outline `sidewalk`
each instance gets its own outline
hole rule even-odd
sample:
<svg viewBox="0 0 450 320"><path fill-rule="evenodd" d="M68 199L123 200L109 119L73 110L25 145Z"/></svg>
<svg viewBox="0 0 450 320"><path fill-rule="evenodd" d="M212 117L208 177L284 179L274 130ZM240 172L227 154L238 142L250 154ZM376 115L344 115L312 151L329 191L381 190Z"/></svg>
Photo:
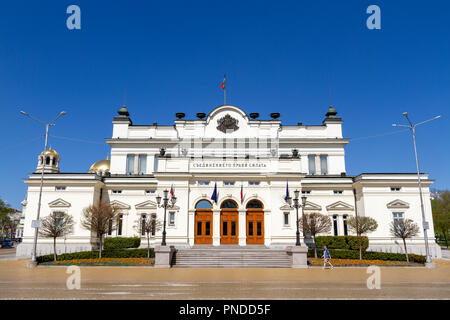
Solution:
<svg viewBox="0 0 450 320"><path fill-rule="evenodd" d="M300 269L280 268L183 268L161 269L134 267L81 267L81 290L67 290L66 283L68 276L66 267L47 267L43 266L31 269L26 268L26 261L1 260L0 265L0 299L19 299L23 298L32 299L450 299L450 260L435 260L438 268L434 269L407 267L381 267L381 290L371 290L367 289L367 279L372 275L367 273L367 268L353 267L337 267L333 270L323 270L319 268Z"/></svg>

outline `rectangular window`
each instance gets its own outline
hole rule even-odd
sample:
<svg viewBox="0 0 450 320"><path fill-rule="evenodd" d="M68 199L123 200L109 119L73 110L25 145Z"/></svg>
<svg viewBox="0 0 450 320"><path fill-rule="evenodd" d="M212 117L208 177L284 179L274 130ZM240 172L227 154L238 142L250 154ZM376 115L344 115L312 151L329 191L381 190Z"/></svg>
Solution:
<svg viewBox="0 0 450 320"><path fill-rule="evenodd" d="M225 221L223 221L222 232L225 237L227 234L227 230L228 232L227 227L227 222Z"/></svg>
<svg viewBox="0 0 450 320"><path fill-rule="evenodd" d="M341 194L344 192L341 190L333 190L333 193L336 194Z"/></svg>
<svg viewBox="0 0 450 320"><path fill-rule="evenodd" d="M205 235L208 236L210 235L210 221L206 221L205 228Z"/></svg>
<svg viewBox="0 0 450 320"><path fill-rule="evenodd" d="M118 219L117 224L118 222L117 229L117 235L120 236L122 235L122 230L123 220L123 216L122 214L118 216Z"/></svg>
<svg viewBox="0 0 450 320"><path fill-rule="evenodd" d="M338 228L337 215L333 215L333 224L334 236L337 236L338 234Z"/></svg>
<svg viewBox="0 0 450 320"><path fill-rule="evenodd" d="M141 235L144 236L145 236L146 232L145 230L146 216L144 213L141 217Z"/></svg>
<svg viewBox="0 0 450 320"><path fill-rule="evenodd" d="M155 190L145 190L145 193L148 194L153 194L157 191Z"/></svg>
<svg viewBox="0 0 450 320"><path fill-rule="evenodd" d="M56 186L55 189L57 191L62 191L66 190L66 186Z"/></svg>
<svg viewBox="0 0 450 320"><path fill-rule="evenodd" d="M108 235L112 235L112 231L113 221L111 220L109 220L108 225Z"/></svg>
<svg viewBox="0 0 450 320"><path fill-rule="evenodd" d="M344 214L343 219L344 235L346 236L348 235L348 231L347 222L348 217L349 216L345 215Z"/></svg>
<svg viewBox="0 0 450 320"><path fill-rule="evenodd" d="M260 181L249 181L249 186L259 186L260 185Z"/></svg>
<svg viewBox="0 0 450 320"><path fill-rule="evenodd" d="M261 236L262 234L262 224L259 220L257 223L257 236Z"/></svg>
<svg viewBox="0 0 450 320"><path fill-rule="evenodd" d="M328 157L327 155L320 155L320 162L321 170L321 174L324 175L328 174L328 167L327 163Z"/></svg>
<svg viewBox="0 0 450 320"><path fill-rule="evenodd" d="M203 222L199 221L197 223L197 236L201 236L202 234L202 223Z"/></svg>
<svg viewBox="0 0 450 320"><path fill-rule="evenodd" d="M115 194L121 194L122 192L122 190L112 190L112 193Z"/></svg>
<svg viewBox="0 0 450 320"><path fill-rule="evenodd" d="M253 222L250 221L248 224L248 229L249 227L248 232L249 236L253 236Z"/></svg>
<svg viewBox="0 0 450 320"><path fill-rule="evenodd" d="M170 213L169 211L169 226L174 226L175 224L175 212L171 211Z"/></svg>
<svg viewBox="0 0 450 320"><path fill-rule="evenodd" d="M127 155L126 172L128 174L134 174L134 169L135 155Z"/></svg>
<svg viewBox="0 0 450 320"><path fill-rule="evenodd" d="M309 194L312 192L309 190L302 190L302 194Z"/></svg>
<svg viewBox="0 0 450 320"><path fill-rule="evenodd" d="M392 192L397 192L401 190L401 187L392 187L390 188Z"/></svg>
<svg viewBox="0 0 450 320"><path fill-rule="evenodd" d="M152 214L151 218L152 220L152 225L151 236L155 236L156 230L156 214Z"/></svg>
<svg viewBox="0 0 450 320"><path fill-rule="evenodd" d="M398 223L403 221L403 212L395 212L393 213L394 225L397 225Z"/></svg>
<svg viewBox="0 0 450 320"><path fill-rule="evenodd" d="M289 224L289 212L284 212L284 226L289 226L290 222Z"/></svg>
<svg viewBox="0 0 450 320"><path fill-rule="evenodd" d="M309 174L312 175L316 174L316 168L315 159L315 155L308 155L308 164Z"/></svg>
<svg viewBox="0 0 450 320"><path fill-rule="evenodd" d="M147 170L147 155L139 155L138 162L138 173L141 174L145 174Z"/></svg>
<svg viewBox="0 0 450 320"><path fill-rule="evenodd" d="M198 185L206 186L210 184L210 181L198 181Z"/></svg>
<svg viewBox="0 0 450 320"><path fill-rule="evenodd" d="M224 182L224 186L234 186L235 185L235 181L224 181L223 184Z"/></svg>
<svg viewBox="0 0 450 320"><path fill-rule="evenodd" d="M234 236L236 235L236 223L237 222L233 221L231 223L231 235Z"/></svg>

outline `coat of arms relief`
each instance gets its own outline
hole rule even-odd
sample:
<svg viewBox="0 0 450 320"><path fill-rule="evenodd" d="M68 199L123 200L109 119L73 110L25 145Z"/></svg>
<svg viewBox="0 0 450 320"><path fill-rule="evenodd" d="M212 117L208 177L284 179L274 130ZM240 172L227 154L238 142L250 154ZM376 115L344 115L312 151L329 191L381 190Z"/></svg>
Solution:
<svg viewBox="0 0 450 320"><path fill-rule="evenodd" d="M233 132L239 129L238 125L238 120L237 120L229 115L230 114L226 114L226 115L218 120L217 121L218 124L217 129L225 133Z"/></svg>

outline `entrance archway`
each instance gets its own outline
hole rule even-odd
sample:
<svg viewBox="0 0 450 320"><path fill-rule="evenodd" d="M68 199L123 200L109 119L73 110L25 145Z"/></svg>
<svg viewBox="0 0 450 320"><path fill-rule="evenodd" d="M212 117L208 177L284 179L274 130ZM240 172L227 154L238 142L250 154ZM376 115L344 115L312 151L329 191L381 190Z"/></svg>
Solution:
<svg viewBox="0 0 450 320"><path fill-rule="evenodd" d="M239 218L238 211L238 207L237 203L233 200L228 199L224 201L221 205L221 218L220 222L221 228L221 239L220 244L239 244L238 233L238 224Z"/></svg>
<svg viewBox="0 0 450 320"><path fill-rule="evenodd" d="M264 216L263 205L260 201L256 200L251 200L247 205L246 220L247 232L246 243L250 245L260 244L264 244Z"/></svg>
<svg viewBox="0 0 450 320"><path fill-rule="evenodd" d="M213 243L212 238L212 231L213 221L212 206L210 202L206 200L201 200L196 204L195 221L195 233L194 244L201 244L205 245Z"/></svg>

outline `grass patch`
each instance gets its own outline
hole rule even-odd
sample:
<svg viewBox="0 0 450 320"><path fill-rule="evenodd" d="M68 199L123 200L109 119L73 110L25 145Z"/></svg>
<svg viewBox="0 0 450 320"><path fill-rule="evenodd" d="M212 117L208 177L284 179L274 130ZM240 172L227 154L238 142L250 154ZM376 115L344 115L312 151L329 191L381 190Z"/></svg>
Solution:
<svg viewBox="0 0 450 320"><path fill-rule="evenodd" d="M154 266L154 258L149 259L145 258L104 258L98 259L92 258L90 259L77 259L57 261L49 261L40 264L43 265L69 265L90 266Z"/></svg>
<svg viewBox="0 0 450 320"><path fill-rule="evenodd" d="M360 266L365 267L373 265L382 266L423 266L423 264L417 263L412 262L408 263L405 261L397 261L375 260L369 260L365 259L361 260L357 259L330 259L330 262L335 266ZM323 266L323 259L317 258L308 258L308 262L309 262L311 266ZM329 267L329 265L326 266Z"/></svg>

